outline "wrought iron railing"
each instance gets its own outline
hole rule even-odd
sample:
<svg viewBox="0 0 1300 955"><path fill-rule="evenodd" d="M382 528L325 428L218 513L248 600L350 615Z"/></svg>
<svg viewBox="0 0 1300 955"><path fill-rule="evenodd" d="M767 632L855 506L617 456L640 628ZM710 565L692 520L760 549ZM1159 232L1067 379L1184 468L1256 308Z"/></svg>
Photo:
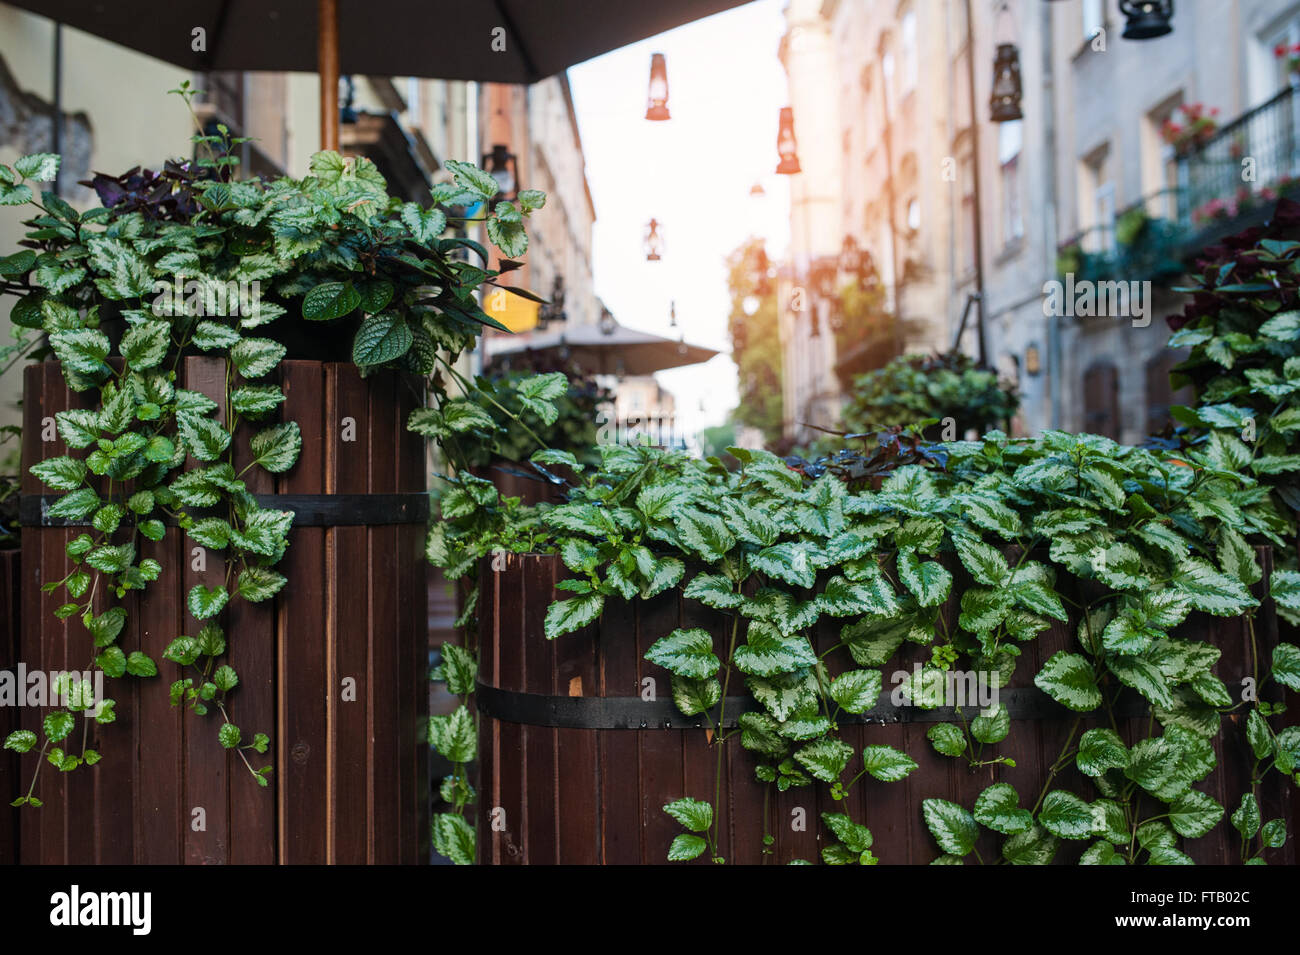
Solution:
<svg viewBox="0 0 1300 955"><path fill-rule="evenodd" d="M1204 144L1177 159L1177 218L1181 225L1198 228L1213 218L1234 217L1253 205L1269 201L1300 174L1300 149L1297 134L1300 129L1300 99L1294 87L1287 87L1269 100L1222 127Z"/></svg>

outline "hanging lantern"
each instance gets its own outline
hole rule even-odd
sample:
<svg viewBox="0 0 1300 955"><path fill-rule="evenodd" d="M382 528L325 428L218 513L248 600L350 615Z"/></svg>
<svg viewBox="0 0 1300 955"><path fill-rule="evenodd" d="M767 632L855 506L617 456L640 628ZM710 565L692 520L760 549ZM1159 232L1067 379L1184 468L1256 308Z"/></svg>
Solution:
<svg viewBox="0 0 1300 955"><path fill-rule="evenodd" d="M1128 18L1122 34L1123 38L1134 40L1152 39L1171 33L1173 28L1170 22L1174 12L1174 0L1119 0L1120 11Z"/></svg>
<svg viewBox="0 0 1300 955"><path fill-rule="evenodd" d="M648 225L644 243L647 261L660 261L664 250L663 240L658 231L660 224L656 219L652 218Z"/></svg>
<svg viewBox="0 0 1300 955"><path fill-rule="evenodd" d="M777 144L780 161L776 169L777 174L790 175L801 173L801 169L797 156L797 144L794 131L792 108L785 107L780 110L779 128Z"/></svg>
<svg viewBox="0 0 1300 955"><path fill-rule="evenodd" d="M648 106L645 119L655 121L665 121L670 119L670 114L667 107L668 93L668 87L665 56L661 53L653 53L652 57L648 99Z"/></svg>
<svg viewBox="0 0 1300 955"><path fill-rule="evenodd" d="M606 308L602 308L598 323L598 328L603 335L612 335L618 327L618 324L612 313Z"/></svg>
<svg viewBox="0 0 1300 955"><path fill-rule="evenodd" d="M516 197L517 181L516 156L510 152L506 144L494 144L490 153L484 155L481 166L497 183L500 189L500 199L511 200Z"/></svg>
<svg viewBox="0 0 1300 955"><path fill-rule="evenodd" d="M992 92L990 99L991 121L997 123L1008 122L1024 118L1021 108L1022 87L1018 51L1017 47L1011 43L1000 43L997 48L994 69Z"/></svg>
<svg viewBox="0 0 1300 955"><path fill-rule="evenodd" d="M538 330L545 330L551 322L565 322L566 314L564 310L565 294L564 282L562 276L558 274L554 278L550 302L540 305L538 309Z"/></svg>

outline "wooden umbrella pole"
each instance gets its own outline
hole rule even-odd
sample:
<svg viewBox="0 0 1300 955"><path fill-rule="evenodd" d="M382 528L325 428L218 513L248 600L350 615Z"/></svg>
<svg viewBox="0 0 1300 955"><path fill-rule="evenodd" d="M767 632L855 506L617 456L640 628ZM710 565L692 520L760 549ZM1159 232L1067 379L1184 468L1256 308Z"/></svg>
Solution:
<svg viewBox="0 0 1300 955"><path fill-rule="evenodd" d="M338 92L340 68L339 63L338 0L318 0L318 69L320 84L320 104L321 150L339 150L339 111Z"/></svg>

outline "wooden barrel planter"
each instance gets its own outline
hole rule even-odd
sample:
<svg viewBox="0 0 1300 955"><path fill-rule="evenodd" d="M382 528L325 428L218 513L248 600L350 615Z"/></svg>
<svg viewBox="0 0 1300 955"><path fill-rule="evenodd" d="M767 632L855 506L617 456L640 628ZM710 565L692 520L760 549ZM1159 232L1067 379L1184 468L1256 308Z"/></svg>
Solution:
<svg viewBox="0 0 1300 955"><path fill-rule="evenodd" d="M717 754L700 719L681 716L671 700L669 672L643 658L650 645L676 628L701 627L713 634L715 652L724 655L729 626L725 615L671 591L645 602L607 599L602 617L584 630L548 642L542 627L547 604L568 595L554 586L569 573L555 556L508 554L503 570L480 566L480 766L479 861L484 864L664 864L670 842L682 829L661 807L686 795L713 803ZM977 796L994 781L1014 784L1027 809L1042 789L1077 717L1034 687L1033 678L1054 652L1075 646L1074 626L1056 625L1025 645L1012 685L999 692L1012 717L1011 733L994 751L1015 760L1016 766L970 770L966 762L937 754L925 735L936 721L957 720L951 711L889 705L892 673L929 659L929 647L903 649L885 667L882 701L872 713L840 720L841 738L859 753L869 744L887 744L912 756L919 767L899 783L858 780L843 803L832 800L825 784L779 791L755 780L756 758L733 738L726 743L719 813L719 852L731 864L772 864L820 860L820 812L845 812L874 833L873 853L884 864L927 864L941 855L923 820L921 802L934 796L972 807ZM1227 809L1210 834L1187 842L1185 850L1198 864L1238 862L1240 840L1227 819L1250 786L1251 758L1245 739L1245 712L1227 714L1214 746L1219 764L1198 786ZM1250 635L1244 619L1192 614L1175 635L1212 642L1223 652L1214 672L1232 689L1250 672ZM1294 815L1282 781L1275 772L1259 790L1263 819L1286 818L1290 835L1284 848L1265 851L1269 863L1296 863ZM1120 732L1128 744L1148 734L1145 702L1136 698L1121 704ZM1263 658L1277 641L1277 616L1269 600L1256 615L1256 638ZM1072 765L1051 783L1092 801L1096 790ZM814 636L819 653L837 644L841 621L825 621ZM982 828L976 851L986 860L999 858L1001 838ZM1062 842L1056 862L1075 862L1092 839ZM727 723L751 705L732 677ZM1259 549L1265 579L1253 591L1266 595L1272 552ZM838 651L824 658L832 677L847 668ZM775 841L765 854L763 842L765 817ZM1079 733L1105 722L1086 716ZM650 684L656 688L654 701L642 699Z"/></svg>
<svg viewBox="0 0 1300 955"><path fill-rule="evenodd" d="M103 761L68 774L41 772L42 809L5 810L20 818L20 859L25 863L415 863L428 860L427 750L420 735L428 712L426 579L422 556L427 506L423 440L404 427L420 396L411 383L388 375L362 379L352 364L287 360L275 371L284 393L283 420L298 421L303 439L300 459L279 477L254 468L244 476L263 506L296 511L288 549L278 568L290 581L277 597L255 605L236 599L218 619L228 635L228 661L241 680L229 699L230 716L246 733L264 732L271 736L269 789L259 787L236 754L222 749L217 739L218 718L169 705L167 688L181 669L162 655L176 635L195 634L201 625L187 613L185 595L194 584L218 584L225 574L220 554L212 554L202 569L181 529L170 526L161 542L143 541L143 555L159 560L163 574L144 591L127 593L128 624L119 645L147 653L159 666L157 678L107 681L105 693L117 700L116 723L90 726L91 743ZM91 637L76 618L62 622L52 615L63 595L41 593L40 584L66 574L65 544L82 528L47 525L31 464L68 451L47 425L58 410L87 406L96 395L70 393L53 362L26 368L24 414L22 631L18 657L31 669L84 669L93 655ZM225 362L200 357L183 359L177 384L216 397L224 395ZM250 461L248 438L262 425L241 425L235 439L237 471ZM21 726L38 732L42 711L22 708ZM21 762L25 781L35 767L30 754Z"/></svg>

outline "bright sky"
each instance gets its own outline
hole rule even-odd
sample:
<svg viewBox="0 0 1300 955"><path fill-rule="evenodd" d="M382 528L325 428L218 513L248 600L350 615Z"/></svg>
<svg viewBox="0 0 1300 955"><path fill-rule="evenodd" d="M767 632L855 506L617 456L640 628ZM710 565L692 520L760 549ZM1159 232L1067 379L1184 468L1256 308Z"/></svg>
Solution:
<svg viewBox="0 0 1300 955"><path fill-rule="evenodd" d="M572 67L569 73L596 214L593 262L596 293L623 325L672 338L685 332L686 341L724 351L708 363L660 372L657 379L677 397L678 427L688 435L722 422L737 400L736 370L729 356L726 256L751 234L763 236L774 259L784 252L788 234L788 189L785 177L775 175L778 110L787 103L785 75L776 53L784 27L782 0L758 0ZM666 55L671 120L657 123L645 119L651 53ZM642 242L651 217L663 223L664 257L660 262L646 262ZM675 301L679 329L669 329L670 302ZM750 198L753 183L762 183L766 197Z"/></svg>

